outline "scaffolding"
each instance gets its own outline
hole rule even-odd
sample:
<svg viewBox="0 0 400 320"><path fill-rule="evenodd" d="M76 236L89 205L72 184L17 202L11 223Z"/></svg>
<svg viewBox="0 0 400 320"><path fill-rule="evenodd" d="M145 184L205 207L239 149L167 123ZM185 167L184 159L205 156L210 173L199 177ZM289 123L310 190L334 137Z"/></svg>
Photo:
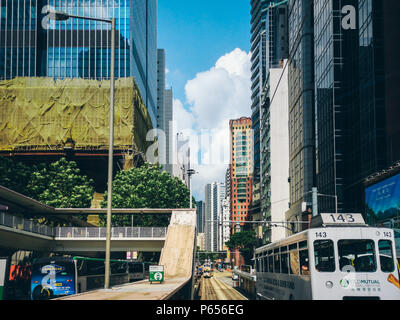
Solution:
<svg viewBox="0 0 400 320"><path fill-rule="evenodd" d="M38 152L61 151L68 149L79 151L95 150L104 152L108 150L109 132L110 80L65 79L56 81L51 78L16 78L11 80L0 81L0 152L17 152L26 151L34 153ZM131 150L135 152L145 152L150 143L146 141L147 132L153 128L149 114L140 94L134 78L121 78L116 80L115 103L115 131L114 150Z"/></svg>

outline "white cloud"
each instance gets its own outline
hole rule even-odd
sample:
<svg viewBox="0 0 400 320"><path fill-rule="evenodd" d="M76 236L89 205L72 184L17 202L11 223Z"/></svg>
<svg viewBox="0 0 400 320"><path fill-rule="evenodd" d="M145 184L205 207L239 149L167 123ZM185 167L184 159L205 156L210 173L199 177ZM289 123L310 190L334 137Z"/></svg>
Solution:
<svg viewBox="0 0 400 320"><path fill-rule="evenodd" d="M193 176L193 192L197 199L204 199L204 187L208 182L225 182L225 174L230 161L229 148L229 120L245 116L249 117L251 113L251 69L250 55L240 49L236 49L221 57L211 69L197 74L195 78L187 82L185 89L187 101L185 107L181 100L174 100L174 115L178 132L184 132L186 137L191 137L192 165L199 174ZM199 164L197 160L198 155L200 151L201 159Z"/></svg>
<svg viewBox="0 0 400 320"><path fill-rule="evenodd" d="M195 79L188 81L185 88L188 103L192 111L196 117L197 123L199 129L211 129L227 127L230 119L239 118L250 114L251 98L251 72L250 55L239 49L237 49L220 58L210 70L197 74Z"/></svg>

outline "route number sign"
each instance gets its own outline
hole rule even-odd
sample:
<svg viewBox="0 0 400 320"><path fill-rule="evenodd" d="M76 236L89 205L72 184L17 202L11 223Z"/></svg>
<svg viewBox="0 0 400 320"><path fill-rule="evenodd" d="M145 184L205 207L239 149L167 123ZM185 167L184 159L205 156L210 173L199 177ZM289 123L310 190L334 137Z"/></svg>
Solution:
<svg viewBox="0 0 400 320"><path fill-rule="evenodd" d="M321 219L322 217L323 224L328 225L346 224L365 225L365 222L362 215L360 214L342 213L344 214L321 214Z"/></svg>
<svg viewBox="0 0 400 320"><path fill-rule="evenodd" d="M164 282L164 266L149 266L149 281L150 283L155 282L160 282L160 283Z"/></svg>

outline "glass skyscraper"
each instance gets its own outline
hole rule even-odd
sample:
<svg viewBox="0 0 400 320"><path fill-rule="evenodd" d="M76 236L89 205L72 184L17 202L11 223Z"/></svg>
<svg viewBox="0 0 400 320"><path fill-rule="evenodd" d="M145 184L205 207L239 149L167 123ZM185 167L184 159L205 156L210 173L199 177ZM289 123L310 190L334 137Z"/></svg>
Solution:
<svg viewBox="0 0 400 320"><path fill-rule="evenodd" d="M115 72L116 78L134 76L155 128L156 125L157 69L157 0L2 0L0 8L0 79L11 79L17 77L51 77L55 79L78 78L103 80L110 78L111 38L111 26L107 23L74 19L70 19L66 21L57 21L49 20L46 14L47 9L53 9L76 15L100 18L116 18L116 51Z"/></svg>
<svg viewBox="0 0 400 320"><path fill-rule="evenodd" d="M289 173L290 195L290 207L286 214L286 219L290 221L296 221L306 219L303 217L302 206L303 202L311 203L311 194L309 193L315 185L315 129L314 90L314 31L313 0L288 0L289 45L288 83L289 89Z"/></svg>

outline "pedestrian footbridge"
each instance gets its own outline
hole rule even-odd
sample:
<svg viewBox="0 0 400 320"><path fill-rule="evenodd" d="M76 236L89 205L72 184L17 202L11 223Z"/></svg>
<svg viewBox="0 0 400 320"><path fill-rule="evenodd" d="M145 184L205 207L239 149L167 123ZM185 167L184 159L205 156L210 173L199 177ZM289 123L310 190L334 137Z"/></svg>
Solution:
<svg viewBox="0 0 400 320"><path fill-rule="evenodd" d="M13 215L5 213L0 213L0 246L15 251L20 250L58 252L72 252L76 253L105 251L106 228L74 227L54 228L38 224L26 219ZM168 229L167 227L157 228L133 227L114 227L112 231L111 239L112 243L112 251L117 252L135 250L145 252L160 252L164 245Z"/></svg>

